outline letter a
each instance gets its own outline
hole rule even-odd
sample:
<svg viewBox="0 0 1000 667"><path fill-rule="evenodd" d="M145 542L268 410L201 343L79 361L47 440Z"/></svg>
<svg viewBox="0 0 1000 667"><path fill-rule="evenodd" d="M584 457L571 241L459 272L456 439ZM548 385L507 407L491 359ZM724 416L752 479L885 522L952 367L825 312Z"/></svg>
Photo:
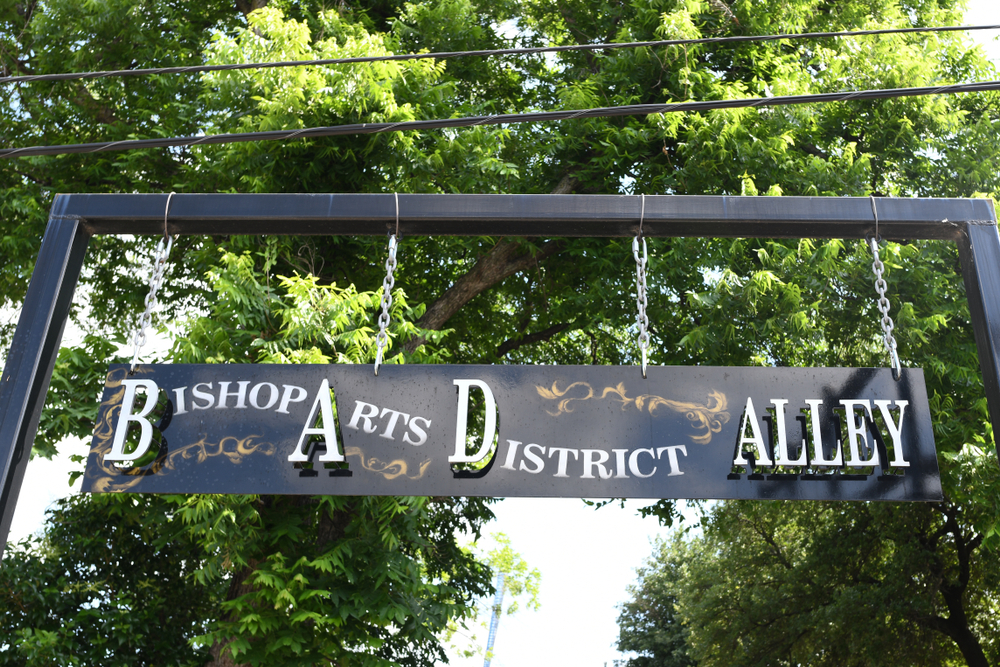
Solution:
<svg viewBox="0 0 1000 667"><path fill-rule="evenodd" d="M737 444L733 464L735 466L741 465L745 466L750 464L744 457L743 444L753 445L757 450L756 464L763 466L773 466L772 461L768 455L760 429L751 397L748 397L739 432L740 439ZM749 423L751 431L751 437L746 437L746 428Z"/></svg>
<svg viewBox="0 0 1000 667"><path fill-rule="evenodd" d="M340 453L330 394L329 380L324 379L321 385L295 450L287 459L292 462L305 462L309 460L308 451L304 451L304 445L308 444L309 436L318 435L324 436L326 445L326 452L317 460L321 462L341 462L347 459ZM318 412L321 412L323 424L320 428L314 427Z"/></svg>
<svg viewBox="0 0 1000 667"><path fill-rule="evenodd" d="M145 417L155 408L159 395L159 389L154 381L146 379L124 379L122 383L125 389L120 415L114 433L114 437L111 451L104 456L104 461L121 461L138 459L145 455L151 445L153 433L152 423ZM141 429L140 440L135 450L127 455L124 451L125 441L129 422L137 422ZM145 390L146 398L144 406L139 413L133 415L133 411L136 395L136 390L141 387Z"/></svg>

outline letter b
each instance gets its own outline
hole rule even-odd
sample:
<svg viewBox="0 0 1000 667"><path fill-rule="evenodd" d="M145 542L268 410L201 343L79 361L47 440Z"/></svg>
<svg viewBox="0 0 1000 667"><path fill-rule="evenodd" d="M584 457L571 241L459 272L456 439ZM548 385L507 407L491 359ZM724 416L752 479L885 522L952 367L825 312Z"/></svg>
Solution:
<svg viewBox="0 0 1000 667"><path fill-rule="evenodd" d="M104 456L104 461L117 461L134 460L142 457L148 450L152 442L153 430L152 424L146 417L155 408L159 395L159 389L154 381L145 379L125 379L121 382L125 388L120 415L114 431L114 436L111 451ZM140 440L135 450L127 455L124 451L125 440L128 429L129 422L137 422L140 427ZM145 404L139 413L133 414L137 388L144 388L146 396Z"/></svg>

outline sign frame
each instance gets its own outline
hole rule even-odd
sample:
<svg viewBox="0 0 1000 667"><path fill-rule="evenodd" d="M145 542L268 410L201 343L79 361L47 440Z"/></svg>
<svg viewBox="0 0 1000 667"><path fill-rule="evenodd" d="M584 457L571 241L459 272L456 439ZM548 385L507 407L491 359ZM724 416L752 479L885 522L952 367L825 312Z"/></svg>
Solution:
<svg viewBox="0 0 1000 667"><path fill-rule="evenodd" d="M98 234L161 234L168 194L57 194L0 381L0 549L5 543L89 239ZM639 195L495 195L399 194L398 231L405 236L448 235L462 236L631 237L638 232L642 202ZM993 203L984 199L918 199L876 198L879 234L888 240L941 239L957 243L991 422L1000 426L1000 237ZM869 198L827 197L755 197L646 195L642 230L646 237L861 238L873 237L876 225ZM276 235L383 235L397 228L396 201L394 194L175 194L171 200L169 232L190 235L247 234Z"/></svg>

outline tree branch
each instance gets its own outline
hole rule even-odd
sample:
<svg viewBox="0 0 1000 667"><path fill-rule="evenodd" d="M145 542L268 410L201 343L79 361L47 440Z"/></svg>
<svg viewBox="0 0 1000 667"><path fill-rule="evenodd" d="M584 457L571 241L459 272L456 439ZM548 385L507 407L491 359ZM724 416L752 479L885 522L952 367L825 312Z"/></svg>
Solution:
<svg viewBox="0 0 1000 667"><path fill-rule="evenodd" d="M496 354L497 358L501 358L510 352L522 346L544 341L549 339L560 333L570 327L570 323L561 323L552 326L542 331L515 338L509 339L500 345L497 349Z"/></svg>
<svg viewBox="0 0 1000 667"><path fill-rule="evenodd" d="M83 85L78 82L74 82L71 86L73 94L69 99L85 110L93 114L96 120L103 125L109 125L114 123L117 119L111 108L103 104L88 91Z"/></svg>
<svg viewBox="0 0 1000 667"><path fill-rule="evenodd" d="M534 253L522 254L520 241L502 240L480 259L470 271L461 277L430 306L417 324L423 329L440 330L449 319L474 297L510 276L529 268L561 249L564 241L556 239L545 243ZM573 175L566 175L551 193L556 194L566 194L572 192L579 182ZM418 336L403 345L404 352L412 353L425 342L424 336Z"/></svg>
<svg viewBox="0 0 1000 667"><path fill-rule="evenodd" d="M269 4L269 0L235 0L235 3L238 10L246 17L255 10L265 7Z"/></svg>
<svg viewBox="0 0 1000 667"><path fill-rule="evenodd" d="M510 276L533 266L535 262L551 255L561 248L563 242L559 240L550 241L546 243L535 253L522 254L521 243L511 240L503 240L477 261L474 267L459 279L439 298L430 306L418 323L422 329L440 330L453 315L477 295ZM410 354L426 341L423 336L409 340L403 348Z"/></svg>

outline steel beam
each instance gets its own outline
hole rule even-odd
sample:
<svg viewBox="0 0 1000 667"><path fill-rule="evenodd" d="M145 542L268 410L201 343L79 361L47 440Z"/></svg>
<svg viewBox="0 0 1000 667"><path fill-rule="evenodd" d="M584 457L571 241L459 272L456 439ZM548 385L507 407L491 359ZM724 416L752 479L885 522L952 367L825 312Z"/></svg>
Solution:
<svg viewBox="0 0 1000 667"><path fill-rule="evenodd" d="M639 228L642 196L589 195L494 195L400 194L399 199L399 229L403 236L459 235L464 236L634 237ZM646 196L643 234L658 237L866 238L875 232L870 198L678 196ZM169 231L186 235L271 234L310 235L382 235L396 227L396 201L393 194L175 194L170 204ZM992 209L986 200L876 198L881 237L891 239L958 239L964 221L992 220ZM92 234L161 234L167 194L60 195L53 205L53 215L82 217Z"/></svg>
<svg viewBox="0 0 1000 667"><path fill-rule="evenodd" d="M991 422L994 427L994 439L1000 461L1000 440L996 437L1000 431L1000 237L995 219L989 221L968 224L958 243L966 290Z"/></svg>
<svg viewBox="0 0 1000 667"><path fill-rule="evenodd" d="M0 550L5 546L39 420L89 239L89 235L77 219L53 219L48 224L22 308L13 340L0 381L0 484Z"/></svg>

